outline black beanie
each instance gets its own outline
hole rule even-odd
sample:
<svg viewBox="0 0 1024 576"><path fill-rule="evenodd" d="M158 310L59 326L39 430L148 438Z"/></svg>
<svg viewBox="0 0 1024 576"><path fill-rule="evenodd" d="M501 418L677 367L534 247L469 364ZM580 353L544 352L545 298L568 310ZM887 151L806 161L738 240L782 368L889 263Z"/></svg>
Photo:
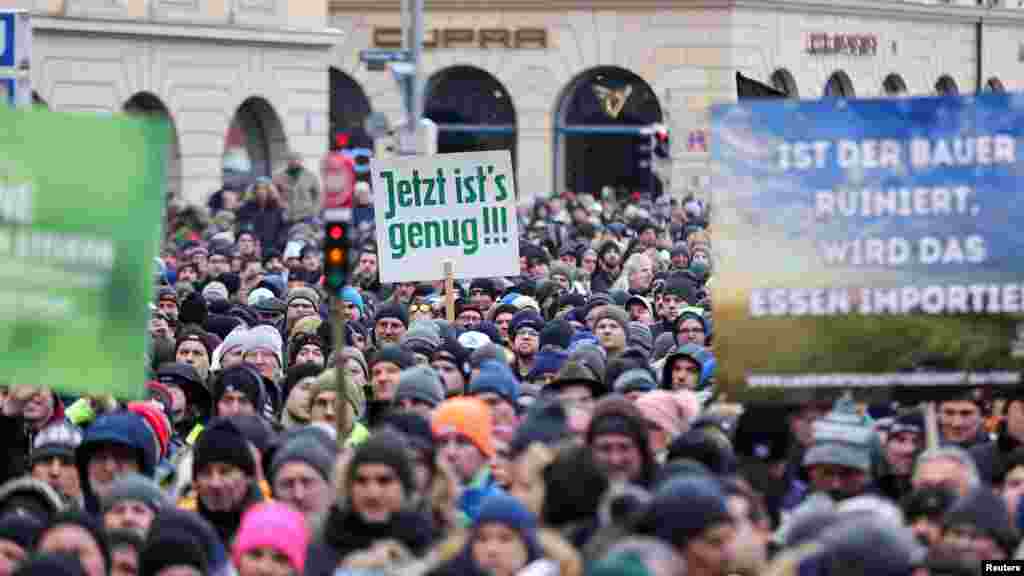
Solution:
<svg viewBox="0 0 1024 576"><path fill-rule="evenodd" d="M567 321L563 320L552 320L546 324L540 334L540 339L539 348L542 349L549 345L566 350L569 348L571 339L574 332L572 325Z"/></svg>
<svg viewBox="0 0 1024 576"><path fill-rule="evenodd" d="M373 355L368 363L368 368L372 371L374 365L381 362L387 362L396 364L402 371L415 365L415 359L412 353L396 345L390 344L382 347Z"/></svg>
<svg viewBox="0 0 1024 576"><path fill-rule="evenodd" d="M391 318L398 319L401 323L407 327L409 323L408 318L408 313L405 306L400 303L395 302L391 302L378 309L374 318L374 324L380 320L386 318Z"/></svg>
<svg viewBox="0 0 1024 576"><path fill-rule="evenodd" d="M188 566L196 568L201 574L207 574L208 560L202 546L196 538L184 530L164 530L147 540L139 555L138 563L139 567L139 576L156 576L161 570L174 566Z"/></svg>
<svg viewBox="0 0 1024 576"><path fill-rule="evenodd" d="M7 540L12 542L23 548L27 553L34 549L36 541L44 526L36 517L18 514L8 514L0 519L0 540Z"/></svg>
<svg viewBox="0 0 1024 576"><path fill-rule="evenodd" d="M403 487L404 496L407 500L414 493L416 485L407 450L407 446L402 437L390 431L385 430L375 433L365 442L357 446L348 469L347 487L349 493L359 467L364 464L381 464L390 467L398 477Z"/></svg>
<svg viewBox="0 0 1024 576"><path fill-rule="evenodd" d="M251 477L255 475L255 462L247 441L241 431L231 422L227 420L219 420L213 424L202 433L195 447L193 466L193 477L198 477L199 473L209 464L221 462L235 465Z"/></svg>
<svg viewBox="0 0 1024 576"><path fill-rule="evenodd" d="M213 400L215 405L219 402L227 391L237 391L243 393L258 411L262 408L264 400L263 378L255 367L250 364L243 363L224 370L216 380L213 392L214 396Z"/></svg>
<svg viewBox="0 0 1024 576"><path fill-rule="evenodd" d="M520 454L525 451L534 443L541 443L547 445L554 445L569 434L568 419L565 409L561 402L556 399L549 399L539 402L530 408L509 445L510 457L514 459Z"/></svg>
<svg viewBox="0 0 1024 576"><path fill-rule="evenodd" d="M65 553L45 553L31 557L24 562L13 572L12 576L86 576L86 572L77 556Z"/></svg>
<svg viewBox="0 0 1024 576"><path fill-rule="evenodd" d="M46 528L41 532L36 540L36 546L44 539L46 533L62 525L70 525L82 528L91 535L99 548L104 558L106 572L110 572L111 564L111 554L105 531L98 520L82 511L69 510L60 513L52 519Z"/></svg>
<svg viewBox="0 0 1024 576"><path fill-rule="evenodd" d="M180 305L179 314L179 323L183 325L188 324L195 324L201 326L205 326L208 315L208 308L205 300L201 293L197 292L191 292Z"/></svg>

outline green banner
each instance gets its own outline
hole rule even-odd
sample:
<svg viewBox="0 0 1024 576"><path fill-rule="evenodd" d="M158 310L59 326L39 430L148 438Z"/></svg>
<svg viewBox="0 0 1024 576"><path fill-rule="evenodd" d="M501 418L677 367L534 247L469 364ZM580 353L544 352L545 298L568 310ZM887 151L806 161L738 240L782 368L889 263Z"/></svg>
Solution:
<svg viewBox="0 0 1024 576"><path fill-rule="evenodd" d="M66 394L112 394L123 399L141 398L145 375L146 329L165 188L165 155L169 133L165 124L136 118L61 114L40 110L12 110L0 107L0 351L0 384L46 385Z"/></svg>

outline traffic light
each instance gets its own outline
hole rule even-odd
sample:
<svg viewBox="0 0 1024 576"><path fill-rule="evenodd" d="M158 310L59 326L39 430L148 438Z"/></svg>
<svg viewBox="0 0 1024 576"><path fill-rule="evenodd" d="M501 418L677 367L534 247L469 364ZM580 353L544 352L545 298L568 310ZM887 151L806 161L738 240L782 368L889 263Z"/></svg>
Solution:
<svg viewBox="0 0 1024 576"><path fill-rule="evenodd" d="M654 134L655 138L654 151L655 155L660 158L665 159L671 158L671 146L669 136L669 131L667 127L659 124L660 125L655 125L655 130Z"/></svg>
<svg viewBox="0 0 1024 576"><path fill-rule="evenodd" d="M328 219L326 223L325 245L323 253L324 263L324 280L325 288L332 294L338 294L348 281L349 243L347 222Z"/></svg>

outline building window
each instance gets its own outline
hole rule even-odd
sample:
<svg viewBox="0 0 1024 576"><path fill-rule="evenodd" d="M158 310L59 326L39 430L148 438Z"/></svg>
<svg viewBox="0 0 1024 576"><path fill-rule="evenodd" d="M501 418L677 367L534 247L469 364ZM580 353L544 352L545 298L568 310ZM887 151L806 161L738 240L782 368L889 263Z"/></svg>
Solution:
<svg viewBox="0 0 1024 576"><path fill-rule="evenodd" d="M953 96L958 95L959 91L956 83L949 75L943 75L936 81L935 88L936 95L949 96Z"/></svg>
<svg viewBox="0 0 1024 576"><path fill-rule="evenodd" d="M798 89L794 77L786 68L781 68L772 73L770 80L772 87L781 92L788 98L799 98Z"/></svg>
<svg viewBox="0 0 1024 576"><path fill-rule="evenodd" d="M895 97L907 94L907 88L905 82L899 74L890 74L883 80L883 95L890 97Z"/></svg>
<svg viewBox="0 0 1024 576"><path fill-rule="evenodd" d="M852 82L849 77L844 71L840 70L833 73L829 78L825 86L823 95L826 97L851 98L855 96Z"/></svg>
<svg viewBox="0 0 1024 576"><path fill-rule="evenodd" d="M984 90L990 92L994 92L1001 93L1006 91L1004 86L1000 79L996 77L993 77L988 79L985 85Z"/></svg>

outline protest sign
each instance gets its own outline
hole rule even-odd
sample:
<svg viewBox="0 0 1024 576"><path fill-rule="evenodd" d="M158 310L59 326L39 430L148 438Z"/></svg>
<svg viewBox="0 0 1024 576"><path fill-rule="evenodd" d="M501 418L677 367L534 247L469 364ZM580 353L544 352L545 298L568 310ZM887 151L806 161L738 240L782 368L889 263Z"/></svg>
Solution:
<svg viewBox="0 0 1024 576"><path fill-rule="evenodd" d="M518 235L515 186L509 151L479 152L373 160L371 164L373 183L380 280L385 283L441 280L443 276L443 262L449 259L454 262L454 278L459 279L486 277L515 276L519 274Z"/></svg>
<svg viewBox="0 0 1024 576"><path fill-rule="evenodd" d="M146 120L61 114L40 110L7 110L0 106L0 349L4 350L0 370L0 383L45 385L69 394L111 394L124 399L141 398L144 384L147 322L164 194L164 151L169 138L166 126Z"/></svg>
<svg viewBox="0 0 1024 576"><path fill-rule="evenodd" d="M938 396L965 385L1019 385L1022 363L1012 354L1019 334L1024 336L1024 260L1024 200L1020 196L1024 101L1019 96L989 95L975 97L761 102L713 108L713 191L716 204L714 299L719 380L734 398L765 398L843 388L887 394L929 390Z"/></svg>

